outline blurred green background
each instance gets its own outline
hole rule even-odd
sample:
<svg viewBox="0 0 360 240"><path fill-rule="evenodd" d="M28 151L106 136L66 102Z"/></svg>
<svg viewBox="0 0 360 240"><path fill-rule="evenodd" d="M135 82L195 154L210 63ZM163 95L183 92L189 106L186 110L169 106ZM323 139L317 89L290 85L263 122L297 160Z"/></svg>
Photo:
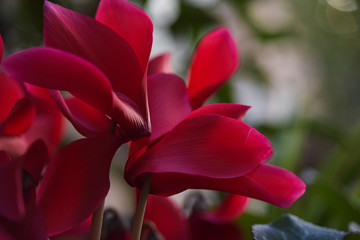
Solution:
<svg viewBox="0 0 360 240"><path fill-rule="evenodd" d="M207 31L221 25L229 27L237 40L241 57L241 65L235 76L226 84L212 101L233 102L252 106L245 121L258 129L270 139L274 148L274 156L270 162L297 173L307 184L307 192L289 209L283 209L253 200L249 209L238 221L246 233L250 235L250 225L257 223L267 223L289 212L315 224L345 231L359 226L360 222L360 36L360 2L353 0L223 0L144 0L133 2L145 10L154 22L154 37L153 56L166 51L172 54L172 61L175 72L185 78L189 62L196 43ZM0 5L0 32L4 40L6 55L28 47L42 45L42 0L1 0ZM64 0L56 2L63 6L91 16L95 14L98 0Z"/></svg>

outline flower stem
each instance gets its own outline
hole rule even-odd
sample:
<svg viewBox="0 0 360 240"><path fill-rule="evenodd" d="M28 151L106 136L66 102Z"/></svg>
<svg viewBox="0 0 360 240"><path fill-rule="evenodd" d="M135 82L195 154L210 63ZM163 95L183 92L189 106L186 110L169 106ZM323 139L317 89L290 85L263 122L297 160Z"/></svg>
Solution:
<svg viewBox="0 0 360 240"><path fill-rule="evenodd" d="M100 206L94 211L91 222L89 237L89 240L100 240L102 228L103 218L104 207L105 199ZM111 120L111 121L108 128L108 134L112 135L115 134L116 128L117 123L113 120Z"/></svg>
<svg viewBox="0 0 360 240"><path fill-rule="evenodd" d="M93 214L92 221L91 219L91 224L89 236L89 240L100 240L102 227L103 215L104 205L104 201L95 211Z"/></svg>
<svg viewBox="0 0 360 240"><path fill-rule="evenodd" d="M140 240L142 227L146 206L152 178L152 173L151 175L150 173L146 175L145 181L143 187L141 191L140 197L136 208L135 215L131 231L131 240Z"/></svg>

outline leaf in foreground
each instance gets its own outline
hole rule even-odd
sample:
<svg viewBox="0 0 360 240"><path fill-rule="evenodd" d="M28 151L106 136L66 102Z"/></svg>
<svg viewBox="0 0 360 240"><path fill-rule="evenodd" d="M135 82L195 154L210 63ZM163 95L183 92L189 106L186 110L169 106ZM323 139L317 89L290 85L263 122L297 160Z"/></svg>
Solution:
<svg viewBox="0 0 360 240"><path fill-rule="evenodd" d="M349 234L344 232L318 226L311 223L305 221L291 214L287 214L275 221L266 225L262 225L258 224L253 226L252 229L253 235L255 240L318 240L342 240Z"/></svg>

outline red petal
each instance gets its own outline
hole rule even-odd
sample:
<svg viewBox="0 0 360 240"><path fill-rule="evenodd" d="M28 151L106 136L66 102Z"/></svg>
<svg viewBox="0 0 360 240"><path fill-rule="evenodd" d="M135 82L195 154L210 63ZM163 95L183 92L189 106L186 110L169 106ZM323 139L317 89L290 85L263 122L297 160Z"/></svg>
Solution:
<svg viewBox="0 0 360 240"><path fill-rule="evenodd" d="M50 93L57 104L57 105L62 113L72 124L77 131L81 134L87 137L92 137L100 135L103 135L105 132L98 131L102 129L98 129L90 128L94 126L93 125L86 122L80 120L76 115L72 113L63 97L62 96L59 91L54 90L50 90Z"/></svg>
<svg viewBox="0 0 360 240"><path fill-rule="evenodd" d="M8 76L4 73L0 71L0 101L1 105L0 112L0 121L2 121L7 118L7 117L17 101L23 97L24 97L24 94L20 84Z"/></svg>
<svg viewBox="0 0 360 240"><path fill-rule="evenodd" d="M46 145L43 140L38 140L32 144L29 148L26 153L22 158L23 163L23 167L32 177L33 182L34 186L37 186L40 180L41 174L44 167L48 162L48 153Z"/></svg>
<svg viewBox="0 0 360 240"><path fill-rule="evenodd" d="M242 214L245 210L248 204L250 199L241 195L229 194L217 208L212 212L203 212L199 213L199 217L203 218L205 220L210 221L216 223L228 223L234 220Z"/></svg>
<svg viewBox="0 0 360 240"><path fill-rule="evenodd" d="M284 169L278 167L265 164L260 164L258 168L244 176L225 179L221 179L214 177L201 177L193 175L177 174L172 173L156 174L153 175L151 192L154 194L169 195L178 193L187 189L206 189L217 190L245 196L261 200L282 207L289 207L305 192L305 185L302 180L292 173Z"/></svg>
<svg viewBox="0 0 360 240"><path fill-rule="evenodd" d="M170 54L168 53L164 53L166 54L162 54L156 57L151 59L148 66L148 76L149 76L156 73L169 73L173 72L172 69L170 61Z"/></svg>
<svg viewBox="0 0 360 240"><path fill-rule="evenodd" d="M4 220L0 218L0 226L5 226L5 229L12 235L12 239L43 240L47 240L48 238L45 227L45 223L40 210L35 203L35 191L36 190L32 189L29 194L29 200L26 207L26 216L20 221L13 222Z"/></svg>
<svg viewBox="0 0 360 240"><path fill-rule="evenodd" d="M11 155L16 157L24 154L28 148L30 144L39 139L42 139L46 144L51 155L57 147L61 140L64 128L62 118L57 113L55 117L51 112L46 113L40 112L42 113L37 113L35 118L30 128L25 132L21 135L16 137L4 137L0 138L0 149L4 149ZM58 109L52 108L53 111Z"/></svg>
<svg viewBox="0 0 360 240"><path fill-rule="evenodd" d="M25 238L29 240L47 240L48 238L46 231L44 219L41 211L37 205L30 211L28 209L26 219L21 226L24 231L19 231L19 228L17 228L17 231L21 232L23 237L17 239L23 239Z"/></svg>
<svg viewBox="0 0 360 240"><path fill-rule="evenodd" d="M104 24L109 27L127 41L134 51L141 65L143 71L144 73L148 62L152 44L152 40L153 26L151 20L145 12L133 4L125 0L102 0L99 4L96 16L96 20Z"/></svg>
<svg viewBox="0 0 360 240"><path fill-rule="evenodd" d="M186 219L180 208L173 202L169 198L153 195L149 195L145 214L144 219L146 221L152 221L156 226L159 231L165 239L170 240L184 240L189 239L189 233L188 224Z"/></svg>
<svg viewBox="0 0 360 240"><path fill-rule="evenodd" d="M85 102L105 112L111 112L112 104L112 91L111 86L104 74L98 69L90 63L74 55L56 49L46 48L33 48L18 52L4 59L3 66L7 72L17 80L25 82L46 88L68 91L80 98Z"/></svg>
<svg viewBox="0 0 360 240"><path fill-rule="evenodd" d="M43 179L40 184L39 195L39 205L44 215L49 235L57 234L67 230L79 224L91 215L104 199L107 194L109 187L109 170L112 158L118 148L122 143L120 139L114 136L81 139L71 143L56 153L55 157L50 161Z"/></svg>
<svg viewBox="0 0 360 240"><path fill-rule="evenodd" d="M9 233L1 226L0 227L0 239L5 240L13 240L13 239Z"/></svg>
<svg viewBox="0 0 360 240"><path fill-rule="evenodd" d="M274 166L266 164L261 164L256 170L248 174L245 181L250 183L246 185L250 188L252 184L254 188L258 188L258 190L252 192L248 196L263 200L282 207L290 207L305 191L306 186L303 181L290 171ZM249 189L250 192L253 189Z"/></svg>
<svg viewBox="0 0 360 240"><path fill-rule="evenodd" d="M85 221L74 227L60 234L53 237L53 238L57 240L58 238L61 239L68 237L68 238L75 237L85 237L89 234L91 226L92 216L91 216L85 220Z"/></svg>
<svg viewBox="0 0 360 240"><path fill-rule="evenodd" d="M101 133L105 133L108 131L108 127L110 123L110 120L101 112L87 104L83 102L77 98L69 98L65 99L66 104L69 109L71 113L73 118L74 118L79 122L86 126L87 129L91 129L92 131Z"/></svg>
<svg viewBox="0 0 360 240"><path fill-rule="evenodd" d="M132 139L136 139L143 136L148 134L150 131L150 119L148 119L149 114L147 109L145 113L130 99L126 95L116 92L113 95L113 110L110 116L118 123L119 123L120 127L125 133L129 140Z"/></svg>
<svg viewBox="0 0 360 240"><path fill-rule="evenodd" d="M99 22L87 16L83 15L47 1L44 2L44 40L46 46L55 47L74 54L86 59L102 70L110 81L114 90L123 93L144 109L145 109L144 94L142 90L144 89L143 78L145 71L141 69L136 56L132 49L124 39L107 27Z"/></svg>
<svg viewBox="0 0 360 240"><path fill-rule="evenodd" d="M220 115L236 119L242 121L247 111L250 107L245 105L236 104L228 103L219 103L217 104L212 104L201 107L193 111L188 117L201 116L199 115L209 114L213 114Z"/></svg>
<svg viewBox="0 0 360 240"><path fill-rule="evenodd" d="M194 240L204 239L209 240L216 240L220 239L233 240L243 240L245 239L241 231L233 224L229 223L223 224L206 221L196 216L192 216L189 220L190 230L191 228L191 239Z"/></svg>
<svg viewBox="0 0 360 240"><path fill-rule="evenodd" d="M193 108L197 108L202 105L204 101L218 89L237 69L239 61L236 43L231 34L226 28L218 28L205 36L199 44L192 60L189 77L188 88L191 101Z"/></svg>
<svg viewBox="0 0 360 240"><path fill-rule="evenodd" d="M28 97L24 97L18 101L17 102L6 120L5 126L4 131L3 129L5 135L16 136L17 136L23 133L29 129L32 124L35 117L35 108L32 102ZM0 130L1 132L1 128L0 126Z"/></svg>
<svg viewBox="0 0 360 240"><path fill-rule="evenodd" d="M157 73L152 75L148 79L148 92L149 106L151 118L151 125L152 129L150 137L146 139L143 138L137 141L132 141L130 153L131 154L158 138L173 128L191 112L191 107L185 85L182 79L172 74Z"/></svg>
<svg viewBox="0 0 360 240"><path fill-rule="evenodd" d="M0 150L2 150L6 151L9 155L13 157L17 157L23 155L26 151L28 147L28 143L26 139L21 135L22 136L6 136L0 137Z"/></svg>
<svg viewBox="0 0 360 240"><path fill-rule="evenodd" d="M148 80L148 92L149 106L151 117L152 134L149 139L153 140L159 137L173 128L187 116L191 111L191 107L185 85L182 79L181 79L175 75L158 73L158 74L150 76Z"/></svg>
<svg viewBox="0 0 360 240"><path fill-rule="evenodd" d="M133 141L131 145L131 154L143 147L172 129L174 127L188 115L192 111L184 81L175 75L169 74L159 73L151 75L148 79L148 92L149 106L151 118L151 125L152 129L150 137L146 139L141 139L137 141Z"/></svg>
<svg viewBox="0 0 360 240"><path fill-rule="evenodd" d="M18 221L25 216L25 208L22 191L21 164L22 163L20 159L12 160L6 152L0 150L0 215L11 221Z"/></svg>
<svg viewBox="0 0 360 240"><path fill-rule="evenodd" d="M258 166L258 164L268 159L272 153L272 149L269 141L257 131L249 126L240 121L231 118L215 115L204 115L185 119L179 124L160 141L148 149L146 153L141 156L137 159L133 158L128 161L125 176L130 184L139 186L138 177L143 174L148 172L157 173L173 173L218 178L227 178L238 177L248 173Z"/></svg>
<svg viewBox="0 0 360 240"><path fill-rule="evenodd" d="M30 129L25 133L25 137L31 142L39 138L43 139L47 145L49 151L51 155L58 146L62 139L64 135L65 130L65 126L64 117L57 106L54 100L50 94L48 89L43 88L28 84L26 84L26 88L31 95L34 96L33 100L35 104L36 108L36 116L32 125ZM43 134L37 134L37 132L41 133ZM29 135L36 135L33 137Z"/></svg>
<svg viewBox="0 0 360 240"><path fill-rule="evenodd" d="M38 106L37 107L37 113L35 118L30 128L26 132L22 134L22 136L26 145L29 145L39 139L41 139L45 142L49 152L51 156L52 154L58 146L61 140L64 133L64 124L63 117L56 107L51 107L47 106L48 107L47 111L43 111L46 109L39 111Z"/></svg>

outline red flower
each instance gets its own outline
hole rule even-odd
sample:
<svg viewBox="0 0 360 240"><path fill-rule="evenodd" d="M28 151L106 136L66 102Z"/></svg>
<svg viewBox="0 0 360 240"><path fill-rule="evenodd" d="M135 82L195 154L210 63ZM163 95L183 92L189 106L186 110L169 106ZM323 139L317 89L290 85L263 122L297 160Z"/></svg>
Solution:
<svg viewBox="0 0 360 240"><path fill-rule="evenodd" d="M5 70L16 80L51 89L51 93L63 113L80 133L86 136L98 136L106 133L111 119L118 123L122 134L131 139L141 137L149 132L145 75L152 42L152 23L146 14L140 9L126 1L102 0L99 5L96 20L47 1L44 4L44 30L45 48L34 48L16 53L4 59L3 65ZM70 92L73 97L63 98L58 90Z"/></svg>
<svg viewBox="0 0 360 240"><path fill-rule="evenodd" d="M32 144L24 155L17 158L11 158L5 151L0 151L0 206L0 225L3 229L3 232L7 235L8 239L28 239L33 240L38 239L40 240L47 239L45 224L42 217L41 211L36 203L36 196L35 188L39 181L41 172L44 166L48 161L48 156L45 143L40 140Z"/></svg>
<svg viewBox="0 0 360 240"><path fill-rule="evenodd" d="M116 136L101 137L81 139L73 142L55 153L54 157L49 162L46 146L41 140L34 142L24 156L17 158L11 158L5 151L0 151L0 222L6 232L16 239L24 239L22 234L31 233L28 239L43 239L65 231L79 224L88 218L106 196L109 186L109 170L112 158L117 149L123 142ZM47 167L44 176L39 180L45 163Z"/></svg>
<svg viewBox="0 0 360 240"><path fill-rule="evenodd" d="M26 131L30 126L34 118L35 113L33 104L31 103L30 99L26 97L26 93L23 89L21 85L10 77L4 72L0 70L0 102L2 107L0 109L0 135L16 136ZM4 47L1 35L0 36L0 64L1 62Z"/></svg>
<svg viewBox="0 0 360 240"><path fill-rule="evenodd" d="M149 194L147 206L144 218L144 224L152 223L156 226L154 230L159 232L165 239L170 240L185 240L190 239L190 233L189 224L187 219L183 212L179 208L171 199L164 197Z"/></svg>
<svg viewBox="0 0 360 240"><path fill-rule="evenodd" d="M32 143L38 139L43 139L46 143L51 153L55 150L61 140L64 128L62 113L58 110L47 89L37 87L26 84L25 85L14 80L5 73L0 71L0 101L1 105L0 114L0 150L4 150L13 156L18 156L24 154L27 149ZM0 49L3 53L3 45L0 43Z"/></svg>
<svg viewBox="0 0 360 240"><path fill-rule="evenodd" d="M236 195L231 195L221 203L215 211L210 212L206 209L197 209L195 204L190 216L186 217L181 209L169 198L153 195L149 195L147 206L144 219L145 223L152 223L155 225L155 229L167 240L183 240L190 239L194 240L207 239L224 239L228 240L232 239L237 240L244 239L239 228L235 226L232 222L235 218L230 219L228 213L225 209L231 210L237 213L236 215L241 214L238 210L240 209L245 210L248 198Z"/></svg>
<svg viewBox="0 0 360 240"><path fill-rule="evenodd" d="M51 236L62 232L76 226L88 218L97 208L105 198L108 192L110 184L109 177L109 172L112 159L116 151L125 141L116 136L106 136L81 139L73 142L58 151L51 160L47 168L38 190L38 204L43 211L48 233Z"/></svg>
<svg viewBox="0 0 360 240"><path fill-rule="evenodd" d="M112 157L119 146L128 141L148 134L150 130L147 101L146 80L147 65L152 42L152 23L143 11L126 1L101 0L95 20L47 1L44 4L44 30L45 48L33 48L19 52L7 57L3 62L4 69L16 80L49 89L52 96L62 112L80 133L90 138L73 142L57 152L49 164L38 191L38 203L43 212L48 234L52 236L74 227L89 217L105 198L109 188L109 170ZM117 125L115 136L109 136L108 131L112 119ZM73 96L64 98L59 91L68 91Z"/></svg>
<svg viewBox="0 0 360 240"><path fill-rule="evenodd" d="M181 79L174 75L159 73L150 75L148 79L149 108L151 113L152 133L151 137L132 142L130 156L126 166L125 178L131 186L142 188L145 174L152 174L150 193L161 195L172 195L191 188L198 189L209 189L223 191L259 199L283 207L288 207L305 192L305 185L299 178L289 171L264 163L271 157L272 149L270 142L256 130L241 121L249 107L235 104L216 104L208 105L192 111L192 106L197 107L219 87L226 79L230 77L237 65L236 49L234 41L226 29L220 28L207 35L200 44L194 56L187 88Z"/></svg>

